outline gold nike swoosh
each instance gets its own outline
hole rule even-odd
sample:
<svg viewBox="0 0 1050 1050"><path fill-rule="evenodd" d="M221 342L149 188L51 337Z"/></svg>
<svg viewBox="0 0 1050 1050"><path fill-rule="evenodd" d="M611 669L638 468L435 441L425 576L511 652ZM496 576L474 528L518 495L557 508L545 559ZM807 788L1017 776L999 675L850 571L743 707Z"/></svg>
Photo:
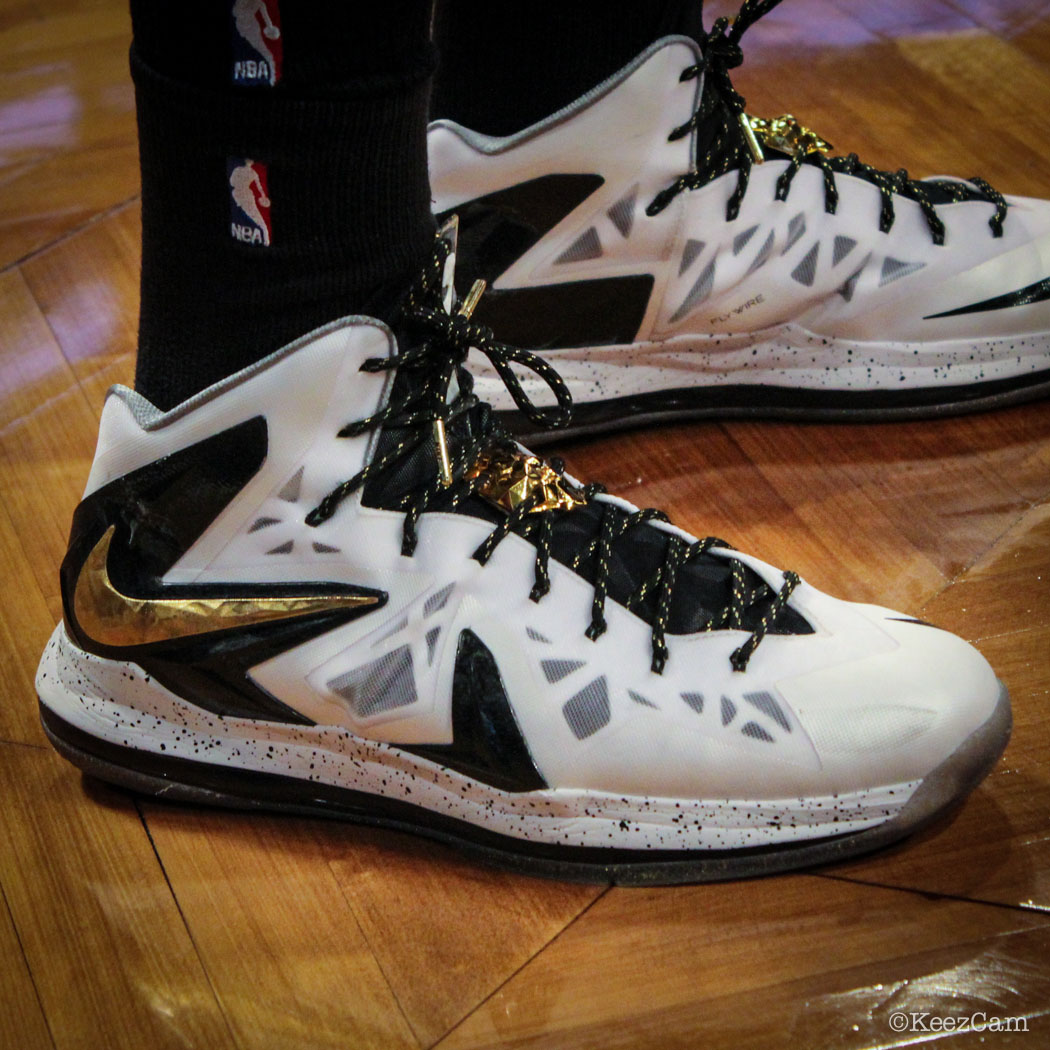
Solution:
<svg viewBox="0 0 1050 1050"><path fill-rule="evenodd" d="M73 596L73 610L80 628L89 638L102 645L114 647L136 646L191 637L217 631L249 626L272 621L378 604L379 598L374 595L264 597L180 598L136 598L124 594L113 584L108 573L108 555L115 527L111 526L88 555L78 577Z"/></svg>

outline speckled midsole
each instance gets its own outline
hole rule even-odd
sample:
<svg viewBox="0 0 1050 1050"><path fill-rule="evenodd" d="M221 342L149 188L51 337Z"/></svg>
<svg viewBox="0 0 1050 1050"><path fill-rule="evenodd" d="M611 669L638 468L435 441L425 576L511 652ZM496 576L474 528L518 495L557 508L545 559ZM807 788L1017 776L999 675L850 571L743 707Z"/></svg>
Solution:
<svg viewBox="0 0 1050 1050"><path fill-rule="evenodd" d="M36 679L42 705L88 737L137 752L207 764L235 773L242 770L334 786L402 802L509 838L558 846L611 847L630 850L733 850L845 835L878 826L896 816L921 783L913 781L833 796L769 800L652 798L564 788L515 793L503 791L388 744L359 737L338 726L300 726L220 716L180 699L134 664L105 659L79 650L60 623L48 644Z"/></svg>
<svg viewBox="0 0 1050 1050"><path fill-rule="evenodd" d="M703 387L759 386L827 394L832 401L840 394L882 392L893 397L904 391L944 389L947 398L955 388L1039 375L1050 367L1050 332L993 339L928 342L866 343L851 339L820 336L792 323L759 332L734 335L691 335L631 344L543 350L568 386L576 403L583 405L661 391ZM505 386L482 355L470 355L476 393L500 411L515 408ZM541 380L523 376L525 392L541 403L550 397Z"/></svg>

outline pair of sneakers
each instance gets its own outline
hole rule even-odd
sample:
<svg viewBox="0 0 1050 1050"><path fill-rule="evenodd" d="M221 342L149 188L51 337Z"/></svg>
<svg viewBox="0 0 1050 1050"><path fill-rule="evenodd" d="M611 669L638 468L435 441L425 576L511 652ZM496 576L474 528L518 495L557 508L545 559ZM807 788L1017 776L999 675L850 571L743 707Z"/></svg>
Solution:
<svg viewBox="0 0 1050 1050"><path fill-rule="evenodd" d="M1050 205L1002 196L981 180L914 181L840 156L792 118L753 119L728 79L756 4L732 24L720 19L703 42L666 38L568 109L517 135L495 140L443 121L430 128L431 182L444 223L430 262L391 323L351 316L311 334L166 413L119 386L105 401L96 456L61 571L64 615L42 657L37 683L44 727L60 753L99 778L170 799L335 816L428 834L522 871L626 883L680 882L773 872L860 854L923 827L973 788L999 758L1011 731L1008 695L980 653L949 633L888 609L840 601L714 537L701 539L530 454L509 431L541 437L559 422L579 433L661 418L751 413L822 418L880 418L1002 405L1045 392L1050 378Z"/></svg>

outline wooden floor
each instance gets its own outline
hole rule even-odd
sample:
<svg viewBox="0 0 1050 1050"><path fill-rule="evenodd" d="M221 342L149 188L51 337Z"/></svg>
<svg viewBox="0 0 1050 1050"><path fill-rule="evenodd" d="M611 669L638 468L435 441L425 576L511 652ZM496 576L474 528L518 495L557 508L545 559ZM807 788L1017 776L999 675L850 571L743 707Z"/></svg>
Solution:
<svg viewBox="0 0 1050 1050"><path fill-rule="evenodd" d="M48 749L36 715L34 665L60 610L56 569L91 457L104 389L131 377L136 323L139 219L133 97L125 66L129 29L123 0L0 0L0 643L0 1047L7 1048L493 1048L891 1047L932 1040L942 1033L896 1034L889 1023L896 1010L1027 1019L1027 1035L954 1035L950 1045L1050 1047L1050 404L942 422L846 427L751 424L675 426L565 448L573 473L599 477L640 505L663 505L696 534L716 533L844 597L893 605L974 639L1008 684L1015 706L1015 737L1001 765L951 822L889 853L816 872L734 884L659 890L605 889L512 877L476 866L437 846L348 826L148 804L83 778ZM748 36L740 84L756 113L796 112L835 143L887 168L983 175L1004 191L1050 197L1050 10L1030 0L789 0Z"/></svg>

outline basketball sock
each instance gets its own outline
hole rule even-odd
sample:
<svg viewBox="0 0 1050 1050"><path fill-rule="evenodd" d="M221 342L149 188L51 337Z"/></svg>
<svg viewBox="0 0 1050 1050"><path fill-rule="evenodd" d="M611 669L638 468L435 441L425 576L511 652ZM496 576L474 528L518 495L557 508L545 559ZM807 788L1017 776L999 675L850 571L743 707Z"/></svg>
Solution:
<svg viewBox="0 0 1050 1050"><path fill-rule="evenodd" d="M695 0L661 0L643 4L630 0L563 2L559 0L520 0L513 4L494 4L480 0L439 0L435 22L435 39L440 57L431 110L431 118L448 118L488 135L509 135L557 111L621 68L650 43L674 32L698 38L701 33L701 4Z"/></svg>
<svg viewBox="0 0 1050 1050"><path fill-rule="evenodd" d="M433 62L428 5L417 0L390 0L375 11L317 0L281 6L273 0L131 0L134 35L131 63L136 89L142 180L142 280L136 389L160 407L169 408L328 321L356 312L383 317L430 253L433 234L425 145L428 92Z"/></svg>

